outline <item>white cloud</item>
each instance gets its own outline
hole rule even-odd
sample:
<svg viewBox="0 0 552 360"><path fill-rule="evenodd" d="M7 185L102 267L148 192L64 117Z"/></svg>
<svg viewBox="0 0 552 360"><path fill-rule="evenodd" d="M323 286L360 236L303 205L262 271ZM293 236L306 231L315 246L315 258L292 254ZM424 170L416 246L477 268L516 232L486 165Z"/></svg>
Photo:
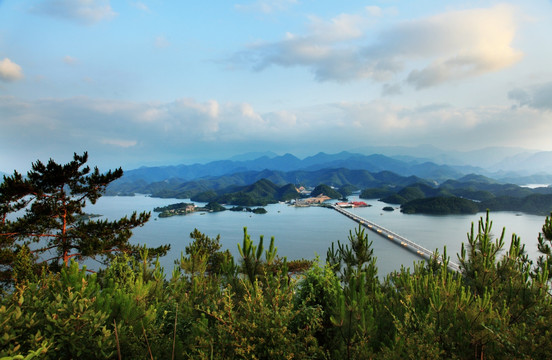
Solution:
<svg viewBox="0 0 552 360"><path fill-rule="evenodd" d="M351 14L341 14L328 21L313 16L309 17L310 22L309 27L309 39L318 43L325 42L330 43L360 38L363 34L363 29L366 22L366 17L361 15Z"/></svg>
<svg viewBox="0 0 552 360"><path fill-rule="evenodd" d="M53 17L60 18L88 25L94 24L104 20L108 20L116 16L116 12L112 8L110 4L110 0L43 0L31 8L33 12L46 15Z"/></svg>
<svg viewBox="0 0 552 360"><path fill-rule="evenodd" d="M348 81L362 79L384 81L396 78L405 71L409 72L406 81L418 89L446 82L504 69L520 60L522 53L512 47L516 26L513 7L500 5L491 8L448 12L427 18L400 23L380 33L375 42L367 45L368 32L376 17L381 14L379 8L369 7L359 14L342 14L328 21L312 17L306 35L287 34L283 40L271 43L252 44L247 50L236 54L234 61L244 63L256 70L262 70L272 65L287 67L300 66L310 68L319 81Z"/></svg>
<svg viewBox="0 0 552 360"><path fill-rule="evenodd" d="M280 11L284 11L291 7L299 2L296 0L259 0L253 3L245 4L236 4L235 8L240 11L251 12L260 12L266 14L268 14Z"/></svg>
<svg viewBox="0 0 552 360"><path fill-rule="evenodd" d="M137 142L136 140L113 139L112 139L102 139L100 142L104 144L116 146L116 147L127 148L131 147L136 146Z"/></svg>
<svg viewBox="0 0 552 360"><path fill-rule="evenodd" d="M520 146L552 150L549 135L552 131L550 110L526 106L513 109L507 106L493 106L466 108L458 108L448 104L438 103L415 107L406 106L385 100L328 104L299 109L282 109L262 114L248 103L223 103L213 100L203 102L188 98L153 103L99 100L83 97L58 100L49 99L32 101L9 97L0 97L0 163L10 171L10 163L28 164L37 159L51 156L55 158L76 152L88 151L108 167L123 165L132 160L136 163L162 160L167 162L185 155L197 158L208 153L220 158L229 157L228 151L253 151L261 146L276 151L289 151L297 149L307 154L323 151L339 151L362 146L368 143L375 145L398 144L409 146L430 143L439 147L465 150L499 145ZM115 147L118 153L116 160L111 154ZM16 158L9 158L14 154L18 154Z"/></svg>
<svg viewBox="0 0 552 360"><path fill-rule="evenodd" d="M5 58L0 61L0 80L8 82L12 82L23 78L23 74L21 66L13 62L9 58Z"/></svg>
<svg viewBox="0 0 552 360"><path fill-rule="evenodd" d="M432 61L425 68L414 70L409 74L407 81L416 87L421 88L438 84L450 80L482 74L502 69L512 65L521 59L522 53L511 46L515 34L514 9L507 6L497 6L492 8L461 11L444 14L427 19L421 22L415 22L404 25L393 33L387 34L391 39L395 38L399 41L398 48L408 50L412 56L432 56ZM405 44L404 40L414 39L413 45ZM410 46L421 46L423 52ZM417 39L423 40L422 44Z"/></svg>

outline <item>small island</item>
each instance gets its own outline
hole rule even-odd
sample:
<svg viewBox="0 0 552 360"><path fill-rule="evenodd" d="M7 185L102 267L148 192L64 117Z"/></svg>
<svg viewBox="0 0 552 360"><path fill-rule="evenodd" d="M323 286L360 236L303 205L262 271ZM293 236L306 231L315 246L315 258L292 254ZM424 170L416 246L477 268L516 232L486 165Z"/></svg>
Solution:
<svg viewBox="0 0 552 360"><path fill-rule="evenodd" d="M266 214L267 212L265 208L261 207L253 208L240 206L236 206L234 207L229 209L230 211L241 212L249 212L257 214Z"/></svg>
<svg viewBox="0 0 552 360"><path fill-rule="evenodd" d="M76 218L77 221L87 221L92 219L95 218L103 216L103 215L98 214L82 213L84 214L77 215Z"/></svg>
<svg viewBox="0 0 552 360"><path fill-rule="evenodd" d="M249 212L257 214L264 214L268 212L265 209L261 207L254 208L238 206L228 209L216 202L208 202L205 206L201 207L196 206L194 203L187 203L183 202L181 203L176 203L161 207L157 207L152 211L159 213L159 218L163 218L175 216L185 215L196 212L217 212L229 210L232 211L240 211Z"/></svg>
<svg viewBox="0 0 552 360"><path fill-rule="evenodd" d="M152 211L160 213L158 216L161 218L174 216L181 215L185 215L196 211L196 206L192 203L186 203L182 202L161 207L157 207Z"/></svg>

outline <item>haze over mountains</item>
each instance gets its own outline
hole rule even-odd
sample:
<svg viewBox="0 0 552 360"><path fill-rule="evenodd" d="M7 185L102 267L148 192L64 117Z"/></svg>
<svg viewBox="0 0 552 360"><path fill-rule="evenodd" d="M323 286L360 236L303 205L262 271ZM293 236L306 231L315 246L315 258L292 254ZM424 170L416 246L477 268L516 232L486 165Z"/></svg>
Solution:
<svg viewBox="0 0 552 360"><path fill-rule="evenodd" d="M344 151L334 154L321 153L301 159L291 154L278 155L271 152L260 152L243 154L229 159L200 164L146 167L125 171L124 182L141 180L147 182L153 182L174 179L189 181L202 178L212 178L236 173L257 172L268 170L285 172L302 171L310 172L325 169L333 169L366 170L373 173L384 171L390 171L402 176L415 176L440 182L449 179L457 179L468 174L480 174L500 181L521 184L540 182L546 183L552 181L552 152L540 152L514 148L490 148L467 152L449 152L428 145L411 148L403 147L388 147L384 148L368 147L357 149L358 153ZM369 155L362 154L373 150L374 152Z"/></svg>

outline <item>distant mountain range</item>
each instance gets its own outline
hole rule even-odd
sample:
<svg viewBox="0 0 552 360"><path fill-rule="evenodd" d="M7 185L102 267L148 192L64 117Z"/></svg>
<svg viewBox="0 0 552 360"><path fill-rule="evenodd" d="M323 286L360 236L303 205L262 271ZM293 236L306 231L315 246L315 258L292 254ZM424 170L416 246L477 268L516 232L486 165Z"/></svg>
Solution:
<svg viewBox="0 0 552 360"><path fill-rule="evenodd" d="M529 175L543 171L548 173L552 172L550 165L552 162L552 152L548 151L541 151L512 147L488 147L481 149L469 151L453 151L445 150L429 145L422 145L414 147L404 147L400 146L378 147L370 146L354 149L355 153L369 154L378 153L395 158L424 162L428 161L438 164L447 164L451 166L471 166L485 169L490 172L515 172L521 175Z"/></svg>
<svg viewBox="0 0 552 360"><path fill-rule="evenodd" d="M298 197L296 186L314 187L323 184L337 189L362 190L361 197L378 198L382 201L403 206L409 212L446 213L459 213L479 211L483 209L521 211L538 214L548 214L552 209L552 188L530 189L515 184L534 183L552 184L552 175L545 173L521 176L517 173L504 171L488 177L490 170L467 165L454 165L438 164L427 159L408 156L391 157L379 154L364 155L356 153L342 152L335 154L321 153L301 159L291 154L276 156L270 153L257 154L261 157L246 160L255 156L247 156L201 164L155 167L148 167L127 171L123 177L110 185L107 191L109 195L130 195L136 193L148 193L155 197L174 198L189 198L195 201L255 206ZM549 153L520 154L501 160L501 163L526 162L547 164Z"/></svg>
<svg viewBox="0 0 552 360"><path fill-rule="evenodd" d="M147 193L157 197L190 198L201 192L210 191L221 193L232 191L234 187L246 186L265 179L279 186L283 186L287 184L294 184L312 187L322 184L337 187L351 185L359 189L387 186L403 187L415 183L433 183L416 176L402 176L389 171L383 171L376 173L372 173L366 170L353 170L341 168L339 169L324 169L312 171L301 170L286 172L270 170L242 172L215 177L209 177L188 181L182 179L174 178L149 183L143 180L127 181L123 178L111 184L108 189L108 195L140 193Z"/></svg>
<svg viewBox="0 0 552 360"><path fill-rule="evenodd" d="M291 154L278 156L270 152L244 154L228 160L222 160L201 164L149 167L125 171L123 182L143 181L149 183L177 179L181 182L232 175L247 172L278 171L282 172L305 171L310 172L325 169L335 169L364 170L374 173L385 171L390 171L402 176L414 176L439 182L459 178L468 174L481 174L499 181L519 184L536 183L552 183L552 152L519 152L521 149L493 148L466 153L452 152L445 153L435 147L427 146L414 148L392 148L391 154L411 149L410 154L389 156L380 154L363 155L359 153L343 152L332 154L321 153L301 159ZM467 159L482 166L476 166L465 163Z"/></svg>
<svg viewBox="0 0 552 360"><path fill-rule="evenodd" d="M405 161L378 154L366 155L344 152L336 154L319 153L313 156L307 157L302 160L291 154L286 154L281 156L271 157L266 155L252 160L225 160L215 161L205 164L200 164L154 167L145 167L126 171L123 180L126 182L142 180L148 183L176 178L185 181L189 181L209 177L209 178L251 171L262 171L267 170L287 172L298 171L315 171L325 169L336 169L343 168L351 170L364 170L374 173L384 171L390 171L403 176L415 176L437 180L437 181L457 178L466 174L466 167L456 168L452 166L435 164L430 162ZM479 169L471 168L472 172Z"/></svg>

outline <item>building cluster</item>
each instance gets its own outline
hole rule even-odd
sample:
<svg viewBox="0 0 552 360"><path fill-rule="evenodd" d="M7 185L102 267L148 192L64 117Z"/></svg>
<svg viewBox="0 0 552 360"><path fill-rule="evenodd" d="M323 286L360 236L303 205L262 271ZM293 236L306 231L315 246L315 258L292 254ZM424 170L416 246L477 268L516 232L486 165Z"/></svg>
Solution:
<svg viewBox="0 0 552 360"><path fill-rule="evenodd" d="M368 204L362 201L354 201L350 202L339 202L334 205L341 207L342 208L350 208L363 207L367 207L368 205Z"/></svg>
<svg viewBox="0 0 552 360"><path fill-rule="evenodd" d="M302 199L297 199L295 203L295 206L301 207L314 205L323 203L325 201L331 199L331 198L325 195L321 194L315 197L311 197Z"/></svg>

